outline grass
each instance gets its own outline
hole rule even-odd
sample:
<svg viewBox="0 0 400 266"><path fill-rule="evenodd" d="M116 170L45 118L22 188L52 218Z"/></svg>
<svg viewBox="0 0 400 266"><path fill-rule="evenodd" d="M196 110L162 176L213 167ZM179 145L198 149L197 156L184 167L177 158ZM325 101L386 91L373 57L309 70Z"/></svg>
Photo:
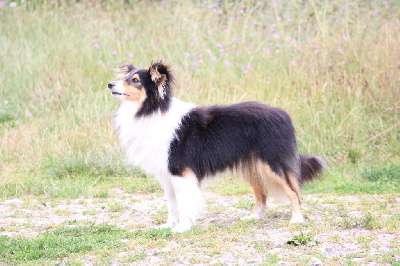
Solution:
<svg viewBox="0 0 400 266"><path fill-rule="evenodd" d="M119 248L125 245L121 240L130 237L131 233L126 230L112 226L103 224L101 225L91 225L68 228L68 227L48 231L33 239L24 237L12 238L5 236L0 236L0 251L3 261L12 263L34 261L38 261L48 259L58 259L66 257L74 253L82 253L98 249L114 249Z"/></svg>
<svg viewBox="0 0 400 266"><path fill-rule="evenodd" d="M81 1L33 1L16 1L17 6L0 8L0 151L0 200L22 198L30 208L39 208L32 201L42 202L43 208L49 208L61 201L79 198L104 200L106 209L115 215L126 211L128 207L114 198L115 190L160 196L162 190L154 179L127 165L116 134L112 128L112 115L118 103L108 93L106 84L113 79L111 70L126 62L145 68L152 60L163 59L172 66L177 80L176 97L201 105L255 100L286 109L291 116L296 129L299 148L302 153L314 153L323 156L329 162L329 170L318 180L304 187L304 194L321 194L321 205L307 202L327 215L340 217L324 224L312 224L312 232L326 229L382 231L392 234L399 230L398 215L391 212L400 190L399 116L400 96L400 24L400 3L394 0L384 1L257 1ZM50 263L60 258L79 264L79 257L94 253L99 264L110 264L109 257L118 250L140 247L121 256L126 263L147 261L154 253L172 257L170 264L212 262L215 258L229 252L232 245L224 246L231 241L239 246L247 245L265 257L254 263L277 264L283 259L290 262L286 247L280 255L268 252L272 244L259 239L253 243L243 240L240 233L258 235L252 228L262 228L262 223L240 221L232 225L211 223L207 234L198 226L190 233L174 237L163 231L143 231L134 235L116 227L110 227L101 240L96 227L76 225L88 237L79 243L68 232L68 226L39 234L37 238L1 236L2 248L11 247L19 251L6 255L5 263ZM244 197L252 192L248 185L229 177L212 184L210 190L223 196ZM333 197L348 194L366 195L382 194L385 199L377 203L365 201L361 205L337 202ZM154 251L171 248L165 241L175 243L183 253L197 247L204 252L185 261L174 256L172 251ZM282 220L290 217L284 210L274 209L266 215L276 229L286 227ZM392 245L394 251L383 252L379 262L398 264L399 258L394 255L399 245ZM166 222L165 209L159 209L150 215L156 224ZM253 201L241 198L232 208L251 209ZM208 210L219 215L231 211L228 207L210 206ZM320 258L325 256L305 245L296 246ZM14 225L0 231L23 232L24 226ZM83 213L87 217L96 214L96 208L88 208ZM341 263L352 263L353 255L348 253L348 259L338 258ZM59 210L55 214L68 217L72 212ZM353 217L351 213L356 205L361 215ZM108 251L103 244L108 241L115 243ZM325 259L326 263L336 264L335 259ZM49 249L39 250L40 245L48 245ZM358 237L359 242L366 245L363 236ZM341 206L338 210L323 204ZM312 211L305 212L312 222ZM262 236L269 239L270 235L263 231ZM366 260L375 260L364 253ZM26 247L34 247L31 254ZM305 260L299 263L311 264Z"/></svg>
<svg viewBox="0 0 400 266"><path fill-rule="evenodd" d="M400 165L398 151L399 141L399 82L398 77L399 47L399 26L396 19L400 9L397 1L372 4L356 1L287 3L265 4L261 2L232 1L194 3L166 2L149 2L126 5L123 1L100 3L93 1L82 3L59 2L56 6L38 1L29 1L15 7L1 9L1 61L0 120L1 167L0 198L18 197L26 193L51 196L92 196L100 193L107 194L104 190L85 192L79 188L93 184L103 186L105 178L133 178L131 184L142 174L126 168L116 135L112 130L112 114L118 103L107 94L106 83L112 79L111 70L125 62L133 62L136 66L147 67L153 59L162 58L172 65L177 78L176 97L199 104L230 103L247 100L256 100L284 108L290 113L297 131L300 152L321 154L330 162L329 175L309 191L315 192L327 189L334 193L368 193L391 190L382 182L363 178L363 169L376 169ZM151 191L157 191L159 187L151 185Z"/></svg>
<svg viewBox="0 0 400 266"><path fill-rule="evenodd" d="M162 230L154 229L147 231L140 230L133 232L112 225L102 224L91 224L82 226L70 227L61 228L47 231L35 238L29 238L21 237L13 238L6 236L0 236L0 254L3 254L1 260L10 263L32 262L37 261L36 263L43 262L47 260L61 259L76 253L83 253L93 251L100 252L104 250L120 249L126 247L128 239L147 239L155 241L162 239L170 239L172 235L171 230ZM142 251L135 255L138 260L143 258L147 255Z"/></svg>

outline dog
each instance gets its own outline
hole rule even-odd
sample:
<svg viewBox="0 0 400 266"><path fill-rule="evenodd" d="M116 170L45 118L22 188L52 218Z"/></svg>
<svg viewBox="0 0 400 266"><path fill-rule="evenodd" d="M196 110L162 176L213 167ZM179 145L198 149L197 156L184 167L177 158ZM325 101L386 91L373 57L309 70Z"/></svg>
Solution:
<svg viewBox="0 0 400 266"><path fill-rule="evenodd" d="M283 196L290 200L292 208L292 215L290 223L300 223L304 221L301 211L299 198L301 186L316 177L324 171L327 165L323 158L313 155L299 154L296 142L295 131L290 117L284 110L255 102L245 102L228 105L215 105L207 107L198 107L173 97L172 92L174 80L170 67L161 61L151 63L149 69L139 69L130 64L125 64L117 69L119 80L107 83L112 95L121 101L114 117L114 127L118 131L121 144L126 151L129 163L141 168L147 173L155 176L164 190L167 201L168 213L167 221L162 228L171 228L173 232L180 233L191 229L204 206L200 188L203 181L225 170L235 170L250 184L254 192L255 204L252 214L245 218L254 219L262 219L265 214L267 197L272 195Z"/></svg>

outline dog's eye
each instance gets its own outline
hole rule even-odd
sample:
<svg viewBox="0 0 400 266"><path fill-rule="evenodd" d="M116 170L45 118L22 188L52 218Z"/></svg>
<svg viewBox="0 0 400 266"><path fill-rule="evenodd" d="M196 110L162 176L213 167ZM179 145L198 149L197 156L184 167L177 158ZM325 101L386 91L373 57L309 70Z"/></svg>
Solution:
<svg viewBox="0 0 400 266"><path fill-rule="evenodd" d="M138 83L140 81L136 78L135 77L132 81L135 83Z"/></svg>

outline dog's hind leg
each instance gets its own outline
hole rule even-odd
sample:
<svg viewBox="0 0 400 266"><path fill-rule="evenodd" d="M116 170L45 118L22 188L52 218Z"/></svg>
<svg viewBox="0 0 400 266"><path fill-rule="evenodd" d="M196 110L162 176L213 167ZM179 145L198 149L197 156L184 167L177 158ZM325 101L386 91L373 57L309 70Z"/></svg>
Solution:
<svg viewBox="0 0 400 266"><path fill-rule="evenodd" d="M259 220L260 219L264 218L265 213L266 209L266 198L267 198L263 191L256 185L250 184L252 185L253 193L254 193L255 205L252 214L248 216L242 217L242 220L255 219Z"/></svg>
<svg viewBox="0 0 400 266"><path fill-rule="evenodd" d="M242 217L242 220L253 219L261 219L265 216L266 206L267 192L265 188L265 183L264 181L258 172L255 165L252 163L247 166L242 166L241 173L246 181L249 182L252 188L254 195L255 205L252 214L248 216Z"/></svg>
<svg viewBox="0 0 400 266"><path fill-rule="evenodd" d="M289 223L303 223L304 221L302 213L301 214L299 195L299 186L297 180L293 174L289 172L287 173L286 178L278 176L275 172L272 171L268 164L263 163L263 169L265 174L270 181L282 188L288 197L291 203L292 209L292 217Z"/></svg>
<svg viewBox="0 0 400 266"><path fill-rule="evenodd" d="M197 178L194 173L190 170L186 169L183 173L182 177L178 176L172 176L172 183L177 201L177 204L179 212L179 221L177 226L172 229L173 232L180 233L191 229L192 226L196 224L196 219L199 214L203 209L204 203L199 186Z"/></svg>
<svg viewBox="0 0 400 266"><path fill-rule="evenodd" d="M303 223L304 219L300 208L300 187L296 178L295 175L289 172L287 176L288 180L287 184L285 181L286 186L284 188L291 202L292 208L292 219L291 217L290 223Z"/></svg>

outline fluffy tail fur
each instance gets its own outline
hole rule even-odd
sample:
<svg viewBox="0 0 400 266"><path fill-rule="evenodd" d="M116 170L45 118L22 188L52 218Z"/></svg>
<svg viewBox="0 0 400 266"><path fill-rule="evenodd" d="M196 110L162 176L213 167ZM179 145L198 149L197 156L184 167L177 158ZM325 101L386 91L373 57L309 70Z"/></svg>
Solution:
<svg viewBox="0 0 400 266"><path fill-rule="evenodd" d="M300 166L301 171L301 175L299 181L299 182L301 186L305 183L312 180L320 174L327 168L327 164L324 159L318 156L305 154L300 154L301 168Z"/></svg>

